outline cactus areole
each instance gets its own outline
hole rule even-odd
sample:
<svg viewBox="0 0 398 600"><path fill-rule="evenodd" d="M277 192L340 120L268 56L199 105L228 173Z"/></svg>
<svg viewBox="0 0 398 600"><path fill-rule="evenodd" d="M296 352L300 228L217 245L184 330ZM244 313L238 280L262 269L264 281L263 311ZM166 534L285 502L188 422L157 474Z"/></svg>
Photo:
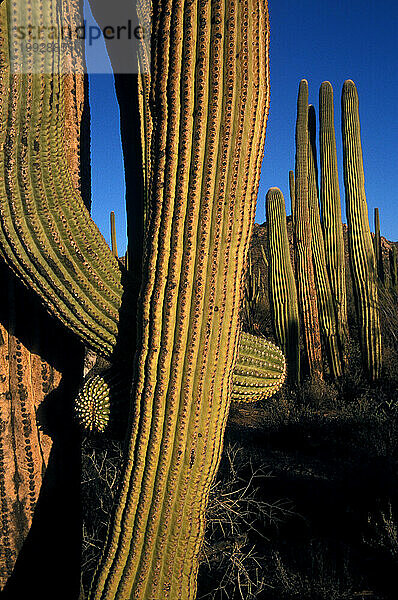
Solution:
<svg viewBox="0 0 398 600"><path fill-rule="evenodd" d="M194 599L199 552L204 532L204 515L209 489L219 463L240 333L239 314L243 276L255 211L269 103L268 37L269 33L267 0L214 0L188 1L155 0L152 7L140 0L137 10L145 16L152 11L151 72L144 85L151 113L151 157L147 188L149 209L145 229L141 292L137 315L138 333L136 359L129 358L132 374L131 411L124 467L109 534L89 596L90 600ZM1 8L1 112L6 128L1 130L1 157L4 171L0 191L0 253L24 283L38 294L46 308L89 345L109 357L119 337L118 321L123 291L119 264L93 224L66 166L63 137L67 88L60 74L21 75L10 72L7 28L19 10L45 10L50 5L67 11L69 0L15 2L7 0ZM128 336L128 326L121 333Z"/></svg>

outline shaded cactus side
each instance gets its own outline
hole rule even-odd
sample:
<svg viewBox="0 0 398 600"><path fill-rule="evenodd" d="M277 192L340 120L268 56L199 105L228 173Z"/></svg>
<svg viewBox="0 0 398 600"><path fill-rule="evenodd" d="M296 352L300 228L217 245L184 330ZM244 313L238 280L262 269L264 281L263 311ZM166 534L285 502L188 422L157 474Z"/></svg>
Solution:
<svg viewBox="0 0 398 600"><path fill-rule="evenodd" d="M341 211L341 202L338 175L336 142L334 120L333 90L331 84L326 81L321 84L319 91L319 124L320 160L320 194L321 216L327 266L336 309L337 321L340 342L343 353L345 356L348 337L347 296L346 286L344 241Z"/></svg>
<svg viewBox="0 0 398 600"><path fill-rule="evenodd" d="M318 174L316 148L316 119L314 106L310 105L308 109L308 199L310 224L312 234L311 243L314 271L314 275L320 324L327 350L331 370L334 377L340 377L342 373L342 365L336 316L326 263L324 240L321 224L319 207Z"/></svg>
<svg viewBox="0 0 398 600"><path fill-rule="evenodd" d="M359 324L361 344L365 365L372 380L379 379L381 372L381 334L378 302L377 275L375 255L370 232L364 183L364 176L360 130L358 94L355 85L350 79L343 84L342 99L342 125L344 180L349 239L350 263L353 278Z"/></svg>
<svg viewBox="0 0 398 600"><path fill-rule="evenodd" d="M286 357L289 378L294 381L298 381L300 377L299 319L296 285L291 260L287 233L285 205L282 193L278 188L272 188L267 192L266 201L266 215L268 232L267 237L269 268L269 297L273 318L273 323L277 342L281 347Z"/></svg>
<svg viewBox="0 0 398 600"><path fill-rule="evenodd" d="M395 243L389 253L390 272L391 288L396 292L398 292L398 251Z"/></svg>
<svg viewBox="0 0 398 600"><path fill-rule="evenodd" d="M297 106L296 135L295 210L294 223L296 264L296 274L298 285L298 295L303 328L303 334L310 374L322 377L322 359L319 320L312 255L311 229L309 216L308 195L308 84L306 80L301 80L299 87Z"/></svg>

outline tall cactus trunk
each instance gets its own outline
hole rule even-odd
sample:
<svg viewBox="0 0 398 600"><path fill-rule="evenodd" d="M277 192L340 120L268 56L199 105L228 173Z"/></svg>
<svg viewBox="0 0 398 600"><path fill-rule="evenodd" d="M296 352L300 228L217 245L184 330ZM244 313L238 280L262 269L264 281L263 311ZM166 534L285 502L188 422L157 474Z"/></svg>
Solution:
<svg viewBox="0 0 398 600"><path fill-rule="evenodd" d="M284 200L282 193L278 188L272 188L267 192L266 201L267 238L269 265L269 296L277 342L281 347L287 359L288 376L291 381L298 382L300 378L299 318L296 285L290 255L286 223L286 216Z"/></svg>
<svg viewBox="0 0 398 600"><path fill-rule="evenodd" d="M291 169L289 172L289 187L291 206L291 212L292 222L294 221L295 201L295 182L294 173Z"/></svg>
<svg viewBox="0 0 398 600"><path fill-rule="evenodd" d="M325 254L336 311L339 336L344 362L346 361L348 334L347 301L345 266L345 257L340 194L337 163L337 156L334 119L333 90L330 82L323 82L320 87L319 94L319 114L320 128L319 132L320 150L320 194L321 214L325 248Z"/></svg>
<svg viewBox="0 0 398 600"><path fill-rule="evenodd" d="M143 285L139 309L140 333L133 390L131 427L123 478L108 541L90 595L90 599L192 599L195 594L199 551L204 532L204 512L210 486L219 462L229 401L231 377L239 338L239 310L243 274L255 209L268 108L268 29L267 6L264 0L184 2L155 2L153 17L151 104L154 110L153 169L150 191L150 217L147 230Z"/></svg>
<svg viewBox="0 0 398 600"><path fill-rule="evenodd" d="M375 258L377 267L377 271L380 282L384 283L384 272L383 261L381 240L380 227L380 222L379 209L376 207L374 210L374 221L375 229L374 242Z"/></svg>
<svg viewBox="0 0 398 600"><path fill-rule="evenodd" d="M342 373L342 367L337 327L336 315L326 263L324 241L320 218L319 201L317 156L316 149L316 117L314 108L311 104L308 109L308 126L309 134L308 157L308 195L309 213L312 236L312 250L314 270L314 277L316 288L320 324L328 355L331 371L334 377L340 377Z"/></svg>
<svg viewBox="0 0 398 600"><path fill-rule="evenodd" d="M297 279L298 283L298 293L303 325L303 333L310 374L322 377L322 361L319 320L312 255L312 239L309 215L308 194L308 84L306 80L301 80L299 88L297 107L296 138L296 169L295 180L296 194L294 222Z"/></svg>
<svg viewBox="0 0 398 600"><path fill-rule="evenodd" d="M358 94L355 85L350 79L343 84L342 99L342 124L344 179L349 237L350 261L356 298L360 335L364 361L371 379L375 380L379 378L381 373L381 336L378 301L377 276L375 257L370 230L365 192L363 163L360 130Z"/></svg>

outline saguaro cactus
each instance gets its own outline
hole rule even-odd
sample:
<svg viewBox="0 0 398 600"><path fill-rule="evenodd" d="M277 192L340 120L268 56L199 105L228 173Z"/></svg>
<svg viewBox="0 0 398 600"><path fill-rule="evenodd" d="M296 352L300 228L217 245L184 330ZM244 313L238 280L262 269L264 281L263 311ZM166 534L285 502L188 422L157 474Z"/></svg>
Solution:
<svg viewBox="0 0 398 600"><path fill-rule="evenodd" d="M330 83L326 81L321 84L319 92L319 117L320 127L319 131L320 151L320 196L322 227L324 236L325 254L336 311L339 336L343 352L344 354L348 335L347 304L345 270L345 260L343 231L341 213L341 202L338 176L336 143L334 121L333 89Z"/></svg>
<svg viewBox="0 0 398 600"><path fill-rule="evenodd" d="M151 105L154 111L153 158L146 257L139 315L141 326L132 403L134 408L123 480L107 545L90 597L94 599L156 598L190 598L194 597L198 555L204 527L204 510L210 483L218 464L229 397L229 388L237 350L239 304L243 272L255 206L268 105L267 44L267 10L265 1L221 2L207 0L201 3L162 2L154 5L152 58Z"/></svg>
<svg viewBox="0 0 398 600"><path fill-rule="evenodd" d="M249 402L261 400L271 396L280 389L285 379L286 371L286 361L280 349L272 343L261 337L242 332L240 339L238 355L232 379L231 400L237 402ZM75 401L75 412L78 420L83 428L90 432L102 433L110 430L111 434L115 432L119 433L126 428L126 399L132 383L126 374L112 368L87 380L77 397Z"/></svg>
<svg viewBox="0 0 398 600"><path fill-rule="evenodd" d="M381 372L381 336L379 316L377 281L377 275L374 250L370 232L364 184L364 173L360 132L359 105L357 90L353 81L348 80L343 84L342 97L342 126L344 177L349 238L350 261L356 295L360 334L364 358L371 379L377 379Z"/></svg>
<svg viewBox="0 0 398 600"><path fill-rule="evenodd" d="M142 289L138 315L139 331L131 402L132 410L123 477L106 548L90 594L93 599L155 598L172 599L194 597L198 554L204 528L204 512L209 488L219 461L230 396L230 385L239 337L239 309L243 274L255 209L269 101L268 60L268 17L266 0L175 2L170 0L153 3L151 103L152 147L148 190L150 207L146 231ZM123 290L121 268L90 218L66 168L63 138L65 88L63 78L56 73L22 76L10 72L7 38L2 46L1 112L7 128L1 131L1 157L4 170L0 192L0 250L19 277L40 296L45 304L67 327L98 352L113 358L116 343L124 332L131 346L135 343L134 327L125 322L122 333L117 331ZM16 25L21 10L31 10L31 5L10 0L2 34ZM62 2L35 3L38 11L62 9ZM131 353L126 350L127 362L132 370ZM22 62L27 58L16 51L16 58Z"/></svg>
<svg viewBox="0 0 398 600"><path fill-rule="evenodd" d="M273 315L273 320L277 342L282 348L287 358L288 372L290 378L294 381L298 381L300 376L299 322L298 307L296 285L290 257L286 223L286 216L284 199L281 191L277 188L271 188L267 193L266 199L267 237L269 264L269 293L270 303Z"/></svg>
<svg viewBox="0 0 398 600"><path fill-rule="evenodd" d="M296 171L295 178L296 196L294 221L296 261L296 269L298 285L298 293L303 324L303 332L310 373L322 377L322 362L319 321L312 256L311 237L311 230L309 217L308 196L308 84L306 80L301 80L299 87L297 106L296 137Z"/></svg>
<svg viewBox="0 0 398 600"><path fill-rule="evenodd" d="M15 259L11 264L14 271L21 267L20 251L25 252L27 247L10 237L8 217L12 214L17 231L23 231L27 238L40 237L40 228L25 219L20 204L24 205L25 215L30 215L32 198L28 190L34 185L38 197L49 179L40 179L37 158L40 145L48 153L51 149L39 136L40 112L36 94L35 99L30 95L37 78L23 68L19 74L10 71L9 45L10 15L24 17L32 7L32 3L18 3L7 0L0 5L0 116L0 188L1 238L8 241L0 244L0 285L2 292L0 303L0 359L1 363L0 386L0 461L2 465L0 478L1 500L0 529L0 589L5 585L11 574L27 536L32 539L31 523L43 525L41 540L33 558L25 552L25 566L29 561L28 572L34 572L40 556L51 574L46 581L59 580L60 564L67 570L70 563L60 548L56 562L48 551L53 540L48 532L63 538L65 546L71 545L75 530L79 541L79 522L76 516L77 499L68 502L68 512L63 522L71 535L63 536L57 522L34 515L37 503L42 497L42 483L47 473L63 460L63 452L67 452L70 469L78 468L79 450L75 433L70 430L67 444L52 444L60 430L53 422L58 409L62 413L63 424L69 423L66 395L72 380L76 389L79 383L82 352L78 344L72 342L67 334L45 315L43 310L31 293L23 289L3 260L3 256ZM63 109L64 118L62 136L64 151L62 168L69 170L71 187L85 199L81 202L89 207L90 199L88 148L88 114L85 91L84 62L82 54L76 53L72 43L64 57L66 63L73 62L74 72L64 76L64 86L67 91ZM73 1L65 4L64 24L73 30L80 22L79 2ZM23 586L9 580L11 597L24 597ZM76 585L76 577L72 574L64 588L64 593L70 596ZM62 513L65 504L54 487L50 494ZM31 594L38 591L23 571ZM74 545L72 562L78 562L78 554ZM36 249L32 244L27 251L33 249L32 262L36 260ZM65 475L66 486L70 483L69 474ZM16 563L23 569L23 559ZM27 22L23 18L18 24Z"/></svg>
<svg viewBox="0 0 398 600"><path fill-rule="evenodd" d="M379 209L376 207L374 210L374 220L375 228L374 243L375 257L377 268L378 277L383 284L384 282L384 272L383 261L381 240L380 229L380 222Z"/></svg>
<svg viewBox="0 0 398 600"><path fill-rule="evenodd" d="M316 150L316 118L314 106L310 105L308 109L308 128L309 132L308 149L308 200L311 231L312 252L314 269L314 277L316 288L319 317L323 335L325 340L332 372L334 377L342 376L342 368L339 344L335 309L326 264L324 241L320 218L318 184L318 174Z"/></svg>
<svg viewBox="0 0 398 600"><path fill-rule="evenodd" d="M295 201L295 182L294 173L291 169L291 171L289 171L289 187L291 206L291 212L292 220L294 219Z"/></svg>

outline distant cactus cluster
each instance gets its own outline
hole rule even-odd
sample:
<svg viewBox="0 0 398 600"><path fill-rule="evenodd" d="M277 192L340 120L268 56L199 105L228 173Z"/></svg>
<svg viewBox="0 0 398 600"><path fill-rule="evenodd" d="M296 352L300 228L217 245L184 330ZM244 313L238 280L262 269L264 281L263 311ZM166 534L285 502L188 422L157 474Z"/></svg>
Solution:
<svg viewBox="0 0 398 600"><path fill-rule="evenodd" d="M283 196L279 188L272 188L267 192L266 207L268 232L269 290L275 334L278 342L287 354L289 371L298 381L300 377L300 365L299 328L304 342L306 361L310 375L323 377L324 351L326 352L330 372L335 379L341 376L348 359L347 354L348 329L345 260L334 124L333 91L330 82L323 82L319 92L319 106L320 176L318 176L315 108L308 104L308 82L302 79L299 88L297 109L295 177L292 170L289 175L294 243L294 266L291 261L286 230L286 214ZM344 178L349 246L349 262L353 280L363 358L370 380L377 380L382 372L381 335L378 300L378 288L384 281L384 274L381 247L379 212L375 211L375 237L372 243L367 212L360 132L358 95L354 83L349 80L344 83L342 94L342 126ZM396 285L396 250L394 245L390 258L392 286Z"/></svg>

